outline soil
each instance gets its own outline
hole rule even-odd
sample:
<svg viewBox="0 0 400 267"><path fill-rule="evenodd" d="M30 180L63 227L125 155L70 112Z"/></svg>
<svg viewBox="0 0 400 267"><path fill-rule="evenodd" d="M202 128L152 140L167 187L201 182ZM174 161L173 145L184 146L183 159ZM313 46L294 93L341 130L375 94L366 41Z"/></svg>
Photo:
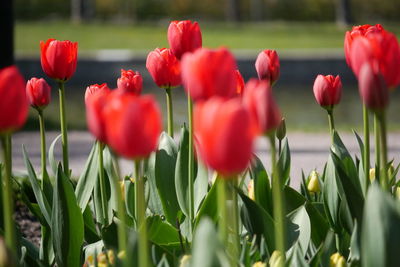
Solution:
<svg viewBox="0 0 400 267"><path fill-rule="evenodd" d="M15 209L14 218L16 223L19 228L22 235L24 237L34 244L34 245L38 246L40 245L41 233L41 229L39 221L36 218L28 209L25 204L20 201L17 201L15 205Z"/></svg>

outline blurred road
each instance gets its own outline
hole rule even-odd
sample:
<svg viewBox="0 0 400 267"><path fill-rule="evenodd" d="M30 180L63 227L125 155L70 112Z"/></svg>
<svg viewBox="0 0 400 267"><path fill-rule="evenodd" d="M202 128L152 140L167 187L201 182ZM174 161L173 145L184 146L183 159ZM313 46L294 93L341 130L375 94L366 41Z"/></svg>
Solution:
<svg viewBox="0 0 400 267"><path fill-rule="evenodd" d="M314 133L295 132L288 133L289 145L291 149L291 172L292 186L298 187L301 177L301 172L303 168L305 175L315 168L321 173L329 154L330 136L324 133ZM13 135L13 172L26 173L22 155L22 144L25 144L27 150L33 165L38 172L40 171L40 148L39 133L29 132L20 132ZM73 171L73 176L78 176L82 170L84 166L94 140L92 136L86 132L73 131L69 133L70 166ZM266 140L261 138L256 141L256 154L261 158L267 169L270 169L270 165L269 146ZM389 151L389 159L395 158L395 162L398 162L398 156L400 153L400 133L390 133L388 137ZM343 141L352 155L359 154L358 144L353 134L350 133L340 134ZM133 167L130 161L125 160L121 160L121 169L123 174L127 174L131 172ZM47 148L51 143L58 134L57 132L49 132L47 135ZM54 151L57 159L61 160L61 145L59 144ZM373 153L371 159L371 163L374 158ZM372 143L372 153L374 148Z"/></svg>

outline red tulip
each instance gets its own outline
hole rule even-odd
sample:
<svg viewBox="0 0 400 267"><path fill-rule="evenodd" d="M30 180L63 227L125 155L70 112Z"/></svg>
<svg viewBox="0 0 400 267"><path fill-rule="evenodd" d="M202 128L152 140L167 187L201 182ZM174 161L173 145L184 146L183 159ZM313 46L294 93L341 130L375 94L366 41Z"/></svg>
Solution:
<svg viewBox="0 0 400 267"><path fill-rule="evenodd" d="M57 80L61 81L65 81L71 78L75 72L77 63L77 54L78 44L67 40L65 41L60 41L53 39L49 39L45 42L41 41L40 43L41 51L41 63L43 71L50 77Z"/></svg>
<svg viewBox="0 0 400 267"><path fill-rule="evenodd" d="M251 131L250 115L238 98L226 100L218 97L213 97L207 101L196 104L194 112L194 131L197 143L197 150L205 163L213 169L226 177L239 173L245 170L249 163L252 156L252 149L254 136Z"/></svg>
<svg viewBox="0 0 400 267"><path fill-rule="evenodd" d="M89 131L96 137L96 139L102 142L106 142L107 138L106 137L105 125L104 114L104 109L107 103L111 93L111 90L106 86L108 85L104 83L100 85L95 84L87 87L85 95L86 113L86 118Z"/></svg>
<svg viewBox="0 0 400 267"><path fill-rule="evenodd" d="M168 41L172 51L178 59L181 59L182 55L187 52L192 52L201 47L202 45L202 36L200 28L197 22L191 22L189 19L184 21L172 21L169 26L168 31Z"/></svg>
<svg viewBox="0 0 400 267"><path fill-rule="evenodd" d="M239 70L236 70L236 91L238 95L242 95L243 93L244 88L245 84L244 85L244 80Z"/></svg>
<svg viewBox="0 0 400 267"><path fill-rule="evenodd" d="M0 134L8 133L17 129L23 126L26 120L28 112L28 104L25 87L25 82L19 71L15 65L11 66L0 69Z"/></svg>
<svg viewBox="0 0 400 267"><path fill-rule="evenodd" d="M378 65L378 71L380 72L389 88L393 88L400 84L400 47L395 35L385 31L383 31L378 33L374 32L365 37L359 37L354 40L351 46L350 57L353 71L358 78L359 72L362 66L367 62L376 61Z"/></svg>
<svg viewBox="0 0 400 267"><path fill-rule="evenodd" d="M251 116L252 124L252 129L255 134L268 134L272 130L276 129L280 124L282 118L278 107L273 97L272 92L272 88L267 80L263 80L251 79L246 83L243 96L243 102L245 106L249 111Z"/></svg>
<svg viewBox="0 0 400 267"><path fill-rule="evenodd" d="M106 92L110 91L110 90L107 84L105 83L101 84L95 84L91 85L86 88L85 97L85 103L86 103L89 97L93 95L99 93L97 92L108 91Z"/></svg>
<svg viewBox="0 0 400 267"><path fill-rule="evenodd" d="M368 108L376 110L380 110L386 108L389 102L389 91L387 86L383 77L379 71L379 65L377 61L373 62L368 62L363 65L360 70L359 75L359 89L360 95L363 101Z"/></svg>
<svg viewBox="0 0 400 267"><path fill-rule="evenodd" d="M365 24L367 25L355 26L353 27L351 31L347 31L345 35L344 45L344 49L346 61L349 66L351 67L351 55L350 57L351 47L353 42L357 37L364 36L362 37L367 36L372 33L379 33L385 30L384 29L380 24L373 25Z"/></svg>
<svg viewBox="0 0 400 267"><path fill-rule="evenodd" d="M121 76L117 81L117 85L119 90L121 90L125 92L131 92L137 95L141 95L143 80L141 75L139 72L130 70L125 70L121 69Z"/></svg>
<svg viewBox="0 0 400 267"><path fill-rule="evenodd" d="M214 96L217 96L225 98L230 98L237 95L236 92L237 87L236 76L236 62L232 54L225 48L214 50L204 48L200 48L191 54L186 54L182 60L182 77L185 88L190 94L191 98L195 101L201 100L205 100Z"/></svg>
<svg viewBox="0 0 400 267"><path fill-rule="evenodd" d="M260 52L256 60L255 65L256 70L258 75L259 80L263 80L265 79L269 81L272 86L278 79L280 74L280 63L278 55L276 51L274 50L269 50L267 49L261 52Z"/></svg>
<svg viewBox="0 0 400 267"><path fill-rule="evenodd" d="M104 117L106 124L107 144L111 146L118 154L124 157L132 159L147 158L150 153L156 149L159 137L162 127L162 122L160 110L155 100L150 96L136 96L132 94L115 94L110 99L104 111Z"/></svg>
<svg viewBox="0 0 400 267"><path fill-rule="evenodd" d="M318 75L314 83L313 90L315 98L318 104L323 107L327 109L331 109L340 102L342 85L339 75L335 77L331 75L323 76L325 75Z"/></svg>
<svg viewBox="0 0 400 267"><path fill-rule="evenodd" d="M30 105L34 107L34 108L38 108L41 109L45 107L50 103L51 97L51 89L47 82L42 78L38 79L39 78L32 78L27 82L26 87L26 92Z"/></svg>
<svg viewBox="0 0 400 267"><path fill-rule="evenodd" d="M176 58L171 49L163 48L158 48L149 53L147 57L146 63L146 67L151 75L154 81L159 87L164 88L169 88L179 86L181 83L181 69L179 60Z"/></svg>

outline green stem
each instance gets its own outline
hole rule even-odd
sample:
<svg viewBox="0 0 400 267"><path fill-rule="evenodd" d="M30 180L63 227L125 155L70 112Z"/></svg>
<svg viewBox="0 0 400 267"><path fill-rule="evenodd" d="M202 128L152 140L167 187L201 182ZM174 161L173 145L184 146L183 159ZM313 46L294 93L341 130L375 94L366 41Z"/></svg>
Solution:
<svg viewBox="0 0 400 267"><path fill-rule="evenodd" d="M384 191L385 190L389 190L389 182L387 166L387 140L386 119L385 112L383 109L378 115L380 130L380 135L381 141L380 139L381 148L381 152L380 156L381 162L381 185Z"/></svg>
<svg viewBox="0 0 400 267"><path fill-rule="evenodd" d="M193 132L193 103L191 99L189 93L188 95L188 105L189 127L189 149L188 154L189 152L188 163L188 172L189 198L189 218L190 222L189 227L189 232L191 233L193 232L194 222L194 167L194 153Z"/></svg>
<svg viewBox="0 0 400 267"><path fill-rule="evenodd" d="M6 135L1 137L3 152L3 156L4 162L5 172L2 178L2 190L3 206L3 210L5 242L8 247L12 252L14 257L18 256L17 255L16 241L15 230L15 224L12 217L14 209L12 193L12 187L11 183L12 169L11 144L11 134Z"/></svg>
<svg viewBox="0 0 400 267"><path fill-rule="evenodd" d="M275 223L275 228L276 238L275 236L276 249L281 252L283 258L282 261L282 267L286 261L285 258L285 254L286 250L285 246L286 234L285 229L284 200L282 194L282 182L280 176L280 171L277 165L276 156L275 140L274 133L269 136L270 140L271 152L272 176L272 185L273 207L273 211Z"/></svg>
<svg viewBox="0 0 400 267"><path fill-rule="evenodd" d="M281 147L282 143L281 139L278 139L278 154L280 157L281 153Z"/></svg>
<svg viewBox="0 0 400 267"><path fill-rule="evenodd" d="M167 106L168 122L168 134L172 137L174 136L173 117L173 111L172 96L172 92L170 87L169 87L165 89L166 91Z"/></svg>
<svg viewBox="0 0 400 267"><path fill-rule="evenodd" d="M137 227L139 238L139 249L138 253L139 257L139 266L147 267L149 264L147 232L146 217L145 215L146 209L145 197L144 192L145 194L144 178L141 174L140 169L140 160L135 160L135 179L136 185L135 183L136 195L135 193L136 199L136 210L135 208L136 216Z"/></svg>
<svg viewBox="0 0 400 267"><path fill-rule="evenodd" d="M381 146L381 136L379 124L379 119L377 114L375 112L374 117L374 128L375 146L375 177L380 177L379 170L380 172L380 164Z"/></svg>
<svg viewBox="0 0 400 267"><path fill-rule="evenodd" d="M69 172L69 168L68 147L68 142L67 123L65 107L65 95L64 82L59 82L59 94L60 114L62 140L63 162L64 172L68 178L70 176Z"/></svg>
<svg viewBox="0 0 400 267"><path fill-rule="evenodd" d="M109 223L108 212L108 205L106 195L106 185L104 171L103 153L104 145L102 142L98 141L97 140L98 148L99 170L100 187L101 201L102 205L103 217L105 223L104 227L105 226Z"/></svg>
<svg viewBox="0 0 400 267"><path fill-rule="evenodd" d="M363 104L363 111L364 131L364 163L365 183L365 191L366 193L370 182L369 172L370 166L370 146L369 121L369 117L368 110L365 104Z"/></svg>
<svg viewBox="0 0 400 267"><path fill-rule="evenodd" d="M225 181L218 174L218 176L215 182L217 183L217 194L218 192L217 199L218 203L219 219L219 230L220 240L224 243L222 244L227 244L228 240L228 232L227 215L226 200L227 202L226 186Z"/></svg>
<svg viewBox="0 0 400 267"><path fill-rule="evenodd" d="M327 110L328 114L328 118L329 122L330 131L332 143L333 145L334 139L334 133L335 129L333 113L333 109L329 109L331 110Z"/></svg>
<svg viewBox="0 0 400 267"><path fill-rule="evenodd" d="M40 127L41 149L41 159L42 179L42 191L44 188L44 182L45 178L43 178L47 175L46 160L46 146L45 131L45 127L43 111L42 110L38 110L39 121Z"/></svg>
<svg viewBox="0 0 400 267"><path fill-rule="evenodd" d="M231 201L231 207L228 209L232 212L228 212L228 224L229 222L232 235L231 242L229 242L227 247L228 249L228 254L231 259L231 266L236 266L239 258L239 250L240 246L239 242L239 225L238 206L238 202L237 195L235 187L237 186L237 177L234 177L224 182L228 184L226 188L229 196L229 200Z"/></svg>

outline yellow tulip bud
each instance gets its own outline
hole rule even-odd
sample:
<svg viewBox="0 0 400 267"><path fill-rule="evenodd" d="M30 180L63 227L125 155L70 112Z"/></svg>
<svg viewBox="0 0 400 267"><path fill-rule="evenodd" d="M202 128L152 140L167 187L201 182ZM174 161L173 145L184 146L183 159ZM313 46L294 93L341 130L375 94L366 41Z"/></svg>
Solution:
<svg viewBox="0 0 400 267"><path fill-rule="evenodd" d="M310 175L310 178L308 183L307 188L309 192L316 193L320 192L319 180L318 179L319 173L314 170L313 170Z"/></svg>
<svg viewBox="0 0 400 267"><path fill-rule="evenodd" d="M248 197L254 201L255 200L254 185L254 181L255 180L251 179L248 185Z"/></svg>
<svg viewBox="0 0 400 267"><path fill-rule="evenodd" d="M347 266L346 261L344 257L338 253L335 253L331 255L330 260L330 267L345 267Z"/></svg>
<svg viewBox="0 0 400 267"><path fill-rule="evenodd" d="M369 171L369 178L371 183L375 180L376 176L375 175L375 168L371 168Z"/></svg>
<svg viewBox="0 0 400 267"><path fill-rule="evenodd" d="M278 267L282 266L282 253L280 251L276 250L272 253L272 254L269 260L269 263L270 267Z"/></svg>
<svg viewBox="0 0 400 267"><path fill-rule="evenodd" d="M190 265L191 255L185 255L181 258L179 267L189 267Z"/></svg>
<svg viewBox="0 0 400 267"><path fill-rule="evenodd" d="M99 265L102 264L106 264L108 263L106 254L103 252L101 252L101 253L97 255L97 261Z"/></svg>
<svg viewBox="0 0 400 267"><path fill-rule="evenodd" d="M254 267L266 267L267 266L266 263L260 262L262 261L258 261L256 262L251 266Z"/></svg>
<svg viewBox="0 0 400 267"><path fill-rule="evenodd" d="M113 250L108 250L107 253L108 261L110 264L114 264L115 262L115 255Z"/></svg>
<svg viewBox="0 0 400 267"><path fill-rule="evenodd" d="M345 258L342 256L340 256L337 262L335 267L346 267L347 265Z"/></svg>
<svg viewBox="0 0 400 267"><path fill-rule="evenodd" d="M126 256L126 252L127 251L124 250L120 251L117 255L118 259L123 260L124 260Z"/></svg>

